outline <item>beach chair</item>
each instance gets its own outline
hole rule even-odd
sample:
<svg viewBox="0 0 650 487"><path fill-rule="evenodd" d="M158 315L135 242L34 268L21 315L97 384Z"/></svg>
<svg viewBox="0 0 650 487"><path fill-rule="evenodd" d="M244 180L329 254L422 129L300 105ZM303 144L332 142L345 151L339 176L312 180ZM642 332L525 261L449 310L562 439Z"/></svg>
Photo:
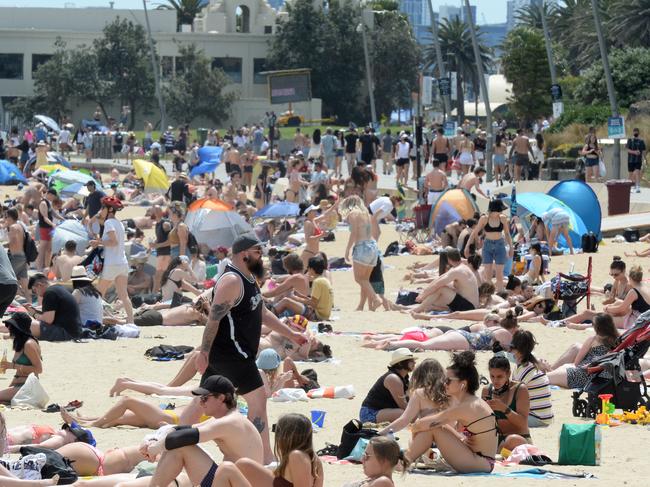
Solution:
<svg viewBox="0 0 650 487"><path fill-rule="evenodd" d="M564 301L563 309L571 309L574 315L578 304L586 297L587 308L590 308L592 272L592 257L589 257L588 262L587 276L573 273L568 274L558 273L551 281L551 286L556 302Z"/></svg>
<svg viewBox="0 0 650 487"><path fill-rule="evenodd" d="M414 216L413 218L405 218L399 221L396 227L398 234L400 244L404 244L409 240L414 240L418 243L424 243L428 241L430 235L429 220L431 209L431 205L418 205L413 208Z"/></svg>

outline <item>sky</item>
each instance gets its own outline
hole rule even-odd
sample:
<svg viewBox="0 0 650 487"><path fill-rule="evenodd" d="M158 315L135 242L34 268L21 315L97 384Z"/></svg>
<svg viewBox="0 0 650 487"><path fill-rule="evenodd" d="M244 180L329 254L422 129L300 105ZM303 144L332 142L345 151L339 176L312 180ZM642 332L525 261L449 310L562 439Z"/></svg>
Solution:
<svg viewBox="0 0 650 487"><path fill-rule="evenodd" d="M73 4L77 7L88 7L109 6L109 0L0 0L0 6L5 7L9 6L34 7L63 7L67 4ZM506 18L506 0L475 0L470 3L477 5L477 20L479 24L505 22ZM142 9L142 0L114 0L115 8L130 9L128 8ZM431 0L436 12L440 5L449 5L460 6L463 2L459 0ZM167 3L161 0L148 0L148 5L153 7L160 3Z"/></svg>

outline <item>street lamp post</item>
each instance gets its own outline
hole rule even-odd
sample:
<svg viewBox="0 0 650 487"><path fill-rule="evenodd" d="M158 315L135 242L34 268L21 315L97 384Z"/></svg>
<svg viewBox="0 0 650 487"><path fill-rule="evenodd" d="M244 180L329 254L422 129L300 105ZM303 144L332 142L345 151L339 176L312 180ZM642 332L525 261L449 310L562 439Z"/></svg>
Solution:
<svg viewBox="0 0 650 487"><path fill-rule="evenodd" d="M474 21L470 7L469 0L465 0L466 17L469 21L469 28L472 40L474 54L480 85L481 93L484 103L486 114L487 136L486 158L487 180L492 181L492 155L493 133L492 116L490 107L489 98L480 51L476 34Z"/></svg>
<svg viewBox="0 0 650 487"><path fill-rule="evenodd" d="M619 116L619 111L609 63L607 50L604 37L602 32L597 0L591 0L592 8L596 31L597 32L601 56L610 104L612 116L616 117ZM620 178L620 162L621 156L620 139L616 138L614 141L614 147L612 164L613 168L613 175L615 179Z"/></svg>
<svg viewBox="0 0 650 487"><path fill-rule="evenodd" d="M374 90L370 60L369 56L365 26L364 26L362 22L357 25L357 32L360 32L362 36L362 40L364 55L369 101L370 105L372 126L376 128L377 126L377 120L374 96Z"/></svg>
<svg viewBox="0 0 650 487"><path fill-rule="evenodd" d="M438 22L435 17L432 5L430 0L426 0L428 6L431 19L431 24L434 48L435 48L436 62L438 69L438 79L445 78L447 74L442 54L438 31ZM451 110L451 102L450 95L442 95L443 105L443 124L446 120L447 114L450 114Z"/></svg>
<svg viewBox="0 0 650 487"><path fill-rule="evenodd" d="M143 0L143 4L145 19L148 35L148 40L150 49L150 53L153 72L154 77L155 93L158 100L161 120L160 122L161 132L166 129L166 115L164 101L162 95L160 83L160 70L157 64L153 41L151 31L147 9L146 0Z"/></svg>

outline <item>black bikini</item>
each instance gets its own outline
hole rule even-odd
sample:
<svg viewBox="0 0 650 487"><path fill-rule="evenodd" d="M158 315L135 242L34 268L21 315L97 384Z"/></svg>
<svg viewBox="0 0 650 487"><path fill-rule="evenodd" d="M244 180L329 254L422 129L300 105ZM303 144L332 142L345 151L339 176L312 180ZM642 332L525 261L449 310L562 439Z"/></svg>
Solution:
<svg viewBox="0 0 650 487"><path fill-rule="evenodd" d="M487 233L488 232L493 232L500 233L503 231L504 227L503 223L500 219L499 221L499 225L496 227L491 226L488 219L484 227L484 231Z"/></svg>
<svg viewBox="0 0 650 487"><path fill-rule="evenodd" d="M650 310L650 305L636 288L631 288L637 293L637 298L631 305L631 309L640 313L644 313L646 311Z"/></svg>

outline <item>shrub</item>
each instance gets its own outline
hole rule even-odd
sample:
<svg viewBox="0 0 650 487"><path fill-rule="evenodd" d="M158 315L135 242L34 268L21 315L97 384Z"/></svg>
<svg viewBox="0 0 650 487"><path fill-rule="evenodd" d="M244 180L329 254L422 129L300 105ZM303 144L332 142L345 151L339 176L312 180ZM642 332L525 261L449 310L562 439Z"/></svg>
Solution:
<svg viewBox="0 0 650 487"><path fill-rule="evenodd" d="M611 114L610 106L604 105L587 105L585 106L570 106L566 107L564 112L549 128L550 133L558 133L563 131L569 126L573 124L590 125L596 126L606 124L608 118Z"/></svg>

